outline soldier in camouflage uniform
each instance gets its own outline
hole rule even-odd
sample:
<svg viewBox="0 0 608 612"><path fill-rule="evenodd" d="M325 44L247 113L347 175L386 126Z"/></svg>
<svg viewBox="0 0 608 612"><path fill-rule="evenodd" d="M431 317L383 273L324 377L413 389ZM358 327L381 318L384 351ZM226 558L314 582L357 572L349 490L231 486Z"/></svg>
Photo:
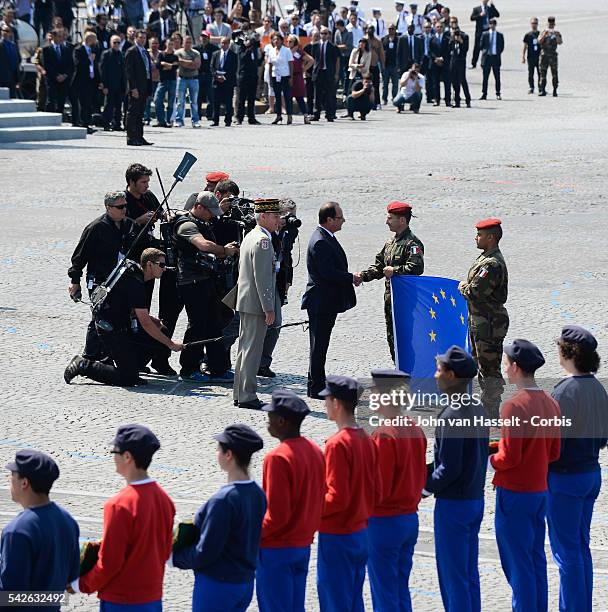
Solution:
<svg viewBox="0 0 608 612"><path fill-rule="evenodd" d="M386 223L395 236L386 242L382 249L376 256L374 264L357 276L364 282L385 278L384 308L387 330L387 338L393 363L395 358L390 278L394 275L421 275L424 270L424 245L412 232L408 226L413 212L411 205L403 202L391 202L387 208L387 218Z"/></svg>
<svg viewBox="0 0 608 612"><path fill-rule="evenodd" d="M558 57L557 48L563 41L561 33L555 29L555 17L548 17L548 27L541 34L538 39L541 47L540 62L539 96L546 96L547 73L550 66L551 69L553 90L553 96L557 98L558 78Z"/></svg>
<svg viewBox="0 0 608 612"><path fill-rule="evenodd" d="M503 341L509 328L509 318L505 306L508 293L508 273L504 259L498 245L502 236L501 219L490 218L479 222L476 226L477 230L476 245L482 252L468 272L467 280L459 283L459 290L468 302L468 321L472 355L477 360L479 368L478 378L482 393L481 397L483 405L491 416L496 417L499 412L500 402L505 383L501 373L501 362L503 350Z"/></svg>

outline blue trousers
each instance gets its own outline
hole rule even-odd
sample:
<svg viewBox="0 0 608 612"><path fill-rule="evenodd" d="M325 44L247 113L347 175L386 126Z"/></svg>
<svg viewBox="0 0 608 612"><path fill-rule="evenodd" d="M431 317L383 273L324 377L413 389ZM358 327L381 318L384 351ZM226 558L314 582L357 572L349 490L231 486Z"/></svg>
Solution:
<svg viewBox="0 0 608 612"><path fill-rule="evenodd" d="M412 567L414 550L418 535L419 522L417 513L403 515L383 517L373 517L369 519L367 532L369 556L367 566L371 589L373 608L374 612L411 612L412 608L409 590L409 579Z"/></svg>
<svg viewBox="0 0 608 612"><path fill-rule="evenodd" d="M162 612L162 601L160 600L143 604L121 604L113 603L101 600L100 603L100 612Z"/></svg>
<svg viewBox="0 0 608 612"><path fill-rule="evenodd" d="M195 572L195 579L192 600L192 612L245 612L249 606L253 597L254 581L243 583L232 583L217 581L199 572Z"/></svg>
<svg viewBox="0 0 608 612"><path fill-rule="evenodd" d="M595 500L598 496L601 486L601 471L597 471L573 474L561 474L550 472L548 478L547 517L550 543L554 559L559 568L560 582L559 610L563 612L592 612L593 570L591 553L589 548L590 536L590 527Z"/></svg>
<svg viewBox="0 0 608 612"><path fill-rule="evenodd" d="M310 546L305 547L277 548L260 548L256 573L256 594L260 612L304 612L305 606L306 583L310 556Z"/></svg>
<svg viewBox="0 0 608 612"><path fill-rule="evenodd" d="M365 578L365 570L368 554L366 528L354 533L342 535L319 533L318 540L317 579L317 588L319 600L319 607L321 612L364 612L362 591Z"/></svg>
<svg viewBox="0 0 608 612"><path fill-rule="evenodd" d="M173 112L176 95L177 81L175 80L167 80L159 83L155 96L155 102L156 116L158 123L162 125L170 122ZM167 108L165 114L165 96L167 99Z"/></svg>
<svg viewBox="0 0 608 612"><path fill-rule="evenodd" d="M511 491L497 486L496 492L495 531L503 571L512 589L512 609L516 612L546 612L548 608L548 591L546 558L544 549L547 496L546 492L530 493Z"/></svg>
<svg viewBox="0 0 608 612"><path fill-rule="evenodd" d="M437 498L434 511L434 532L436 561L442 601L446 612L461 612L465 610L472 612L481 612L480 586L478 564L479 531L484 511L484 500L457 500Z"/></svg>

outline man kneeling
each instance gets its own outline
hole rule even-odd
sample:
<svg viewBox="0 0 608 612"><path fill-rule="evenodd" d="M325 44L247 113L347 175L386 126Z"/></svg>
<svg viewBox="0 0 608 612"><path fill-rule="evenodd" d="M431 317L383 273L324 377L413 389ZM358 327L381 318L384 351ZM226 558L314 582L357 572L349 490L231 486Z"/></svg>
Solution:
<svg viewBox="0 0 608 612"><path fill-rule="evenodd" d="M419 111L422 100L422 93L425 83L425 77L419 71L419 66L415 63L410 70L402 74L400 81L400 91L393 101L393 105L397 107L397 113L403 112L405 103L410 103L410 110L417 114Z"/></svg>

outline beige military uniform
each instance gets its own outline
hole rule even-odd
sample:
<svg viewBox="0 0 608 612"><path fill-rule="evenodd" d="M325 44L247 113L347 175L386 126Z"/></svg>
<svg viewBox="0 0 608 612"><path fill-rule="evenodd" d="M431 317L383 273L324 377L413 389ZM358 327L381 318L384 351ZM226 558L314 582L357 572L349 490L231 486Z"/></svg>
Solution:
<svg viewBox="0 0 608 612"><path fill-rule="evenodd" d="M234 401L241 403L255 401L257 397L257 381L256 376L259 368L267 326L265 322L265 312L274 311L276 318L273 326L280 326L281 307L276 287L276 259L269 232L257 225L244 238L240 248L238 284L226 296L223 301L226 305L239 312L240 320L238 351L235 366L235 375L233 395Z"/></svg>

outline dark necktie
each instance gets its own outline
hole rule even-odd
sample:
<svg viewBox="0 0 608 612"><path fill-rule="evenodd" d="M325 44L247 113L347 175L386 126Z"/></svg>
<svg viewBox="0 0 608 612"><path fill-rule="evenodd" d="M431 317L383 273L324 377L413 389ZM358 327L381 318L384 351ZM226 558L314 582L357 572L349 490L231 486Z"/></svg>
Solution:
<svg viewBox="0 0 608 612"><path fill-rule="evenodd" d="M325 70L326 69L325 58L325 42L323 42L321 46L321 70Z"/></svg>

